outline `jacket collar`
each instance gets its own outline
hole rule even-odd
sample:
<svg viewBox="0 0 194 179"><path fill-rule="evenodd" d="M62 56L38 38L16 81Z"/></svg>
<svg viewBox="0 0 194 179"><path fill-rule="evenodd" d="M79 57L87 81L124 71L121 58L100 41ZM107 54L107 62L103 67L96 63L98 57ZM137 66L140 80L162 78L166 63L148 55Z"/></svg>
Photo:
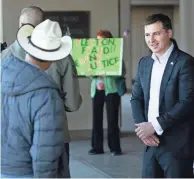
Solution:
<svg viewBox="0 0 194 179"><path fill-rule="evenodd" d="M17 41L17 39L11 46L11 50L13 55L21 60L25 60L26 53L25 52L21 47Z"/></svg>

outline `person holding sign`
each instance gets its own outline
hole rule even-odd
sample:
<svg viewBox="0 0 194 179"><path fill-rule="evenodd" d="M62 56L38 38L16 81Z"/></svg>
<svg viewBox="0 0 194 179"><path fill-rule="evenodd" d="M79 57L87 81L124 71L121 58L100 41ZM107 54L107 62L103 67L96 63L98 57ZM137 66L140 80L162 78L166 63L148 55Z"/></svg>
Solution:
<svg viewBox="0 0 194 179"><path fill-rule="evenodd" d="M91 150L89 150L89 154L93 155L98 154L102 154L104 153L103 144L103 111L104 103L106 102L107 115L108 121L108 145L113 156L114 155L121 155L122 153L120 145L119 128L118 124L119 114L120 96L118 92L118 87L117 82L120 77L116 76L113 77L109 76L99 76L97 77L92 77L91 88L91 94L93 106L93 127L92 129ZM97 33L97 37L98 39L105 38L113 38L113 37L110 31L102 30L101 30Z"/></svg>

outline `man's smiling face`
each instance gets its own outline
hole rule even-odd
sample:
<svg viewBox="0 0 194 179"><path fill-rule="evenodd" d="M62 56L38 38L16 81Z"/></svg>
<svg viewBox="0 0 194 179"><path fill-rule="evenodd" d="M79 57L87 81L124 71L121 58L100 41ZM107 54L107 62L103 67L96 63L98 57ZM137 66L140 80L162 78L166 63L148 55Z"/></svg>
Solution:
<svg viewBox="0 0 194 179"><path fill-rule="evenodd" d="M170 37L171 39L172 37L172 30L170 29L168 30L163 28L163 27L162 23L158 22L148 25L146 25L144 26L145 34L145 40L148 46L151 50L154 53L158 56L162 56L168 49L171 43Z"/></svg>

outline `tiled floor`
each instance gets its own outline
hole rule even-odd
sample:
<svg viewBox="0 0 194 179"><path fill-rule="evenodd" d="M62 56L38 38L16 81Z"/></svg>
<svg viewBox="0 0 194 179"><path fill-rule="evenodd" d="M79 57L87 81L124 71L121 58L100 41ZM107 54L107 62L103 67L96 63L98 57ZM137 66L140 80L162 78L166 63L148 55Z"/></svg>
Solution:
<svg viewBox="0 0 194 179"><path fill-rule="evenodd" d="M133 133L129 136L121 139L121 144L124 155L120 156L112 156L109 151L107 147L107 143L105 140L104 144L105 154L101 155L88 155L88 151L90 148L90 141L88 140L76 141L72 141L70 145L71 153L71 159L70 163L71 177L76 178L134 178L141 178L141 166L143 150L143 145L139 139ZM130 100L131 95L127 93L122 99L122 119L123 117L121 128L121 132L126 132L124 131L130 132L134 131L134 123L132 119Z"/></svg>
<svg viewBox="0 0 194 179"><path fill-rule="evenodd" d="M104 173L96 168L90 165L86 162L79 158L75 157L71 157L71 163L70 167L71 175L72 178L109 178L109 176Z"/></svg>
<svg viewBox="0 0 194 179"><path fill-rule="evenodd" d="M141 177L140 172L141 174L141 166L143 146L140 141L135 137L137 136L131 135L133 136L126 137L121 139L121 143L124 154L125 155L119 156L112 156L108 150L107 145L105 140L105 154L101 155L88 155L88 151L90 148L90 141L86 140L87 141L73 141L70 146L71 148L71 159L70 164L71 176L74 178L109 178L107 177L116 178L132 178Z"/></svg>
<svg viewBox="0 0 194 179"><path fill-rule="evenodd" d="M91 156L93 155L88 155L88 151L90 148L90 141L87 140L83 141L72 141L70 146L71 148L71 161L70 165L71 173L72 177L81 178L105 178L109 177L114 178L130 178L141 177L141 166L143 146L142 144L135 135L131 135L131 136L121 139L121 144L124 155L120 156L112 156L108 150L107 146L107 142L104 143L105 148L105 154L101 155ZM134 132L134 123L132 119L131 109L130 102L131 94L127 94L122 97L122 118L121 131L126 132Z"/></svg>
<svg viewBox="0 0 194 179"><path fill-rule="evenodd" d="M138 140L136 136L132 135L133 136L126 137L121 139L122 148L124 153L124 155L120 156L112 156L108 150L105 140L105 154L101 155L88 155L88 153L90 141L87 140L83 141L73 141L71 144L71 158L70 165L71 177L74 178L140 178L141 176L141 166L143 150L143 146L141 142Z"/></svg>

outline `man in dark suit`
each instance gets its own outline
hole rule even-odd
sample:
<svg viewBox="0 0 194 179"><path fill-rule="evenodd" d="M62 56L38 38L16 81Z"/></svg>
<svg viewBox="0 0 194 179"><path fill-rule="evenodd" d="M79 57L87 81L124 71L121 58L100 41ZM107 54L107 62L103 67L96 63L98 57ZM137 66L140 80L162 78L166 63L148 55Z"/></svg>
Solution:
<svg viewBox="0 0 194 179"><path fill-rule="evenodd" d="M146 146L144 152L142 172L142 177L146 178L165 177L188 178L193 176L193 168L192 170L194 151L194 80L194 58L188 54L182 51L171 41L172 35L172 28L171 21L168 16L161 14L155 14L147 17L145 24L145 41L152 52L151 56L144 57L140 60L136 77L132 90L131 106L136 126L136 133Z"/></svg>

